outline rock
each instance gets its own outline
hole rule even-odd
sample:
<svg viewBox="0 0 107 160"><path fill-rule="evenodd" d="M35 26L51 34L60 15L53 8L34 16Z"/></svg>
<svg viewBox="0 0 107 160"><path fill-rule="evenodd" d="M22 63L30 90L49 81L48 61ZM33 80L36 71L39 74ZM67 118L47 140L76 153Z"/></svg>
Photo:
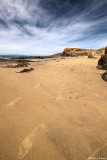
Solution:
<svg viewBox="0 0 107 160"><path fill-rule="evenodd" d="M29 72L34 70L34 68L30 68L28 69L24 69L19 72L15 72L17 73L20 73Z"/></svg>
<svg viewBox="0 0 107 160"><path fill-rule="evenodd" d="M96 68L99 70L103 69L101 65L98 65Z"/></svg>
<svg viewBox="0 0 107 160"><path fill-rule="evenodd" d="M65 48L62 54L62 56L69 56L73 57L82 56L87 56L89 52L90 51L86 49L76 48Z"/></svg>
<svg viewBox="0 0 107 160"><path fill-rule="evenodd" d="M107 70L107 54L103 54L105 55L102 55L98 62L98 67L99 65L102 66L102 69Z"/></svg>
<svg viewBox="0 0 107 160"><path fill-rule="evenodd" d="M26 62L22 62L24 63L20 63L15 65L10 65L4 66L7 68L15 68L22 67L26 67L30 64Z"/></svg>
<svg viewBox="0 0 107 160"><path fill-rule="evenodd" d="M107 46L105 49L105 54L102 55L98 62L98 66L102 66L103 71L104 70L107 70Z"/></svg>
<svg viewBox="0 0 107 160"><path fill-rule="evenodd" d="M102 79L107 82L107 71L102 75Z"/></svg>

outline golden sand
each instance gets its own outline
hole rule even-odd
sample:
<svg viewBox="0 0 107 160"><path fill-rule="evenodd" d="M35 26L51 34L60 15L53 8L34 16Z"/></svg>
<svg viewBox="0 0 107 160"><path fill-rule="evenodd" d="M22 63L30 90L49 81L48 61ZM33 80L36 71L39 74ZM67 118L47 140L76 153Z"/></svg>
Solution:
<svg viewBox="0 0 107 160"><path fill-rule="evenodd" d="M30 67L34 67L34 71L27 73L17 73L14 71L20 71L22 68L0 68L0 160L17 160L21 159L26 160L86 160L90 157L94 157L96 158L101 157L107 159L107 83L101 79L101 75L104 71L96 70L98 59L89 59L86 57L71 57L68 58L44 62L34 62L30 63Z"/></svg>

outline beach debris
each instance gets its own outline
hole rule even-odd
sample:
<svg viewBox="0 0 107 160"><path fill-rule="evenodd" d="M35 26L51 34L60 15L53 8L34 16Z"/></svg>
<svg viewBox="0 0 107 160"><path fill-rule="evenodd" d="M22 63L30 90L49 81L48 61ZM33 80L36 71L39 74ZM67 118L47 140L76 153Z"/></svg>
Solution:
<svg viewBox="0 0 107 160"><path fill-rule="evenodd" d="M102 74L102 79L107 82L107 70L106 72Z"/></svg>
<svg viewBox="0 0 107 160"><path fill-rule="evenodd" d="M107 47L105 48L105 54L102 55L101 58L99 59L97 68L99 69L100 68L104 70L107 70ZM100 67L98 67L99 65ZM102 68L101 68L102 67Z"/></svg>
<svg viewBox="0 0 107 160"><path fill-rule="evenodd" d="M17 73L20 73L29 72L34 70L34 68L30 68L28 69L24 69L19 72L15 72Z"/></svg>

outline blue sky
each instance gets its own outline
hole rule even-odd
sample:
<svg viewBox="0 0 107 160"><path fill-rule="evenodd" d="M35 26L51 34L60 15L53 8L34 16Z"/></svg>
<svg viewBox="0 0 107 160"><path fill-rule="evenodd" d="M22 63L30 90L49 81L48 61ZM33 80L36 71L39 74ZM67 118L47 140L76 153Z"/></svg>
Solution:
<svg viewBox="0 0 107 160"><path fill-rule="evenodd" d="M60 52L62 52L65 47L95 48L96 49L104 47L107 45L107 0L0 0L0 54L10 54L41 55L48 55Z"/></svg>

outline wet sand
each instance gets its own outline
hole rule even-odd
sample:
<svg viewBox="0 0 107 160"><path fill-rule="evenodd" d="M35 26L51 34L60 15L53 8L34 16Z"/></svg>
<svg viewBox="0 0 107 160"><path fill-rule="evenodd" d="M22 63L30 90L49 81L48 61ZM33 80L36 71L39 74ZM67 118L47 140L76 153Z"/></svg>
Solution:
<svg viewBox="0 0 107 160"><path fill-rule="evenodd" d="M89 59L86 57L74 57L68 58L44 62L31 62L29 66L34 68L34 71L27 73L15 73L19 71L23 68L0 68L0 160L21 160L19 159L28 160L86 160L90 157L98 158L99 157L107 159L107 83L101 79L100 73L101 75L105 71L97 70L96 67L98 59Z"/></svg>

